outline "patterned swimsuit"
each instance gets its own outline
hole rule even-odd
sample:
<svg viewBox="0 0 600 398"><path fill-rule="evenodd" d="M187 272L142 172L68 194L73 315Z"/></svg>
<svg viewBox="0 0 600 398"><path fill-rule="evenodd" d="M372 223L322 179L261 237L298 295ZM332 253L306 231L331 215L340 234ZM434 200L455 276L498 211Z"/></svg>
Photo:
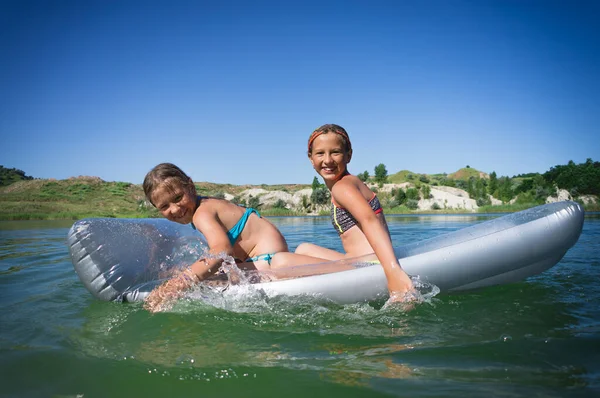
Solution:
<svg viewBox="0 0 600 398"><path fill-rule="evenodd" d="M357 224L357 222L350 212L343 208L337 207L334 202L332 197L331 218L332 224L338 233L340 235ZM368 202L375 214L379 214L383 211L380 203L374 192L372 197Z"/></svg>

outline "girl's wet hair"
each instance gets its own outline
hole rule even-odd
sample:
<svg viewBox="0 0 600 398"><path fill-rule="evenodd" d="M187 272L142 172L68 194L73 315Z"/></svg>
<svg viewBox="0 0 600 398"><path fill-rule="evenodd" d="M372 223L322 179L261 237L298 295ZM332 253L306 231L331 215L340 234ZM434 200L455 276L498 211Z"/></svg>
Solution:
<svg viewBox="0 0 600 398"><path fill-rule="evenodd" d="M319 136L323 134L332 133L338 134L340 136L343 145L346 152L350 152L352 149L350 140L348 134L344 128L338 125L334 124L326 124L313 131L308 141L308 155L310 156L312 152L312 145L314 140Z"/></svg>
<svg viewBox="0 0 600 398"><path fill-rule="evenodd" d="M170 191L174 191L178 187L196 189L190 177L177 166L171 163L161 163L148 172L144 179L143 188L147 199L154 204L152 200L152 195L160 185Z"/></svg>

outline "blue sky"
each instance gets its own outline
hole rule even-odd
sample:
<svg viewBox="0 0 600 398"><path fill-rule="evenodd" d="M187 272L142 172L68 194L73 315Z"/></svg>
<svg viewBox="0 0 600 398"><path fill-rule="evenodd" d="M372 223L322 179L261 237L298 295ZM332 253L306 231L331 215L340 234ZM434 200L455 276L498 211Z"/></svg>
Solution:
<svg viewBox="0 0 600 398"><path fill-rule="evenodd" d="M80 175L98 176L105 180L141 183L146 172L159 162L176 162L197 181L240 184L310 183L315 175L306 156L306 141L312 130L325 123L337 123L348 129L355 153L349 169L356 174L384 162L390 174L405 169L420 173L450 173L468 165L483 171L506 175L546 171L554 165L600 159L600 1L507 0L369 1L24 1L0 2L0 164L21 169L33 177L62 179Z"/></svg>

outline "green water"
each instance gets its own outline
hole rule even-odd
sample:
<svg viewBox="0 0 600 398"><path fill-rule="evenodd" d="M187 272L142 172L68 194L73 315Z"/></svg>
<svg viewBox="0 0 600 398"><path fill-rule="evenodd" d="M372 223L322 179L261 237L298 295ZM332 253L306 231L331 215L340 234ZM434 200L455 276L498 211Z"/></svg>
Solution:
<svg viewBox="0 0 600 398"><path fill-rule="evenodd" d="M460 294L438 296L407 311L364 304L342 306L301 298L266 298L258 292L243 301L215 301L212 305L182 300L171 312L151 315L138 305L97 302L82 286L72 268L65 240L71 222L0 222L0 395L20 397L190 397L304 397L308 396L351 397L405 396L410 397L498 396L587 397L600 393L600 288L597 282L600 268L600 217L587 216L580 240L554 268L522 282ZM486 220L485 216L388 217L395 246L440 234ZM303 241L319 239L320 243L339 248L339 239L325 218L273 218L293 247Z"/></svg>

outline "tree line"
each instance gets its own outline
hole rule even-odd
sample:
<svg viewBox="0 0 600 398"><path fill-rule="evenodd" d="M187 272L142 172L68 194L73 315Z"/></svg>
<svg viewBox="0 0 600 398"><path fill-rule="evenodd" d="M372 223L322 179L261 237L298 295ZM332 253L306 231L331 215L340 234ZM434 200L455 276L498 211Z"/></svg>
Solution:
<svg viewBox="0 0 600 398"><path fill-rule="evenodd" d="M568 191L573 198L583 195L593 195L600 196L600 163L589 158L583 163L577 164L570 160L567 165L556 165L544 173L530 173L513 176L500 176L494 171L490 174L489 178L471 177L467 179L457 179L449 178L445 175L432 179L426 175L418 175L410 174L406 177L414 186L405 190L401 188L392 190L392 198L391 206L404 205L411 209L416 209L421 198L425 199L431 197L431 186L440 185L454 187L464 190L468 193L470 198L475 199L478 206L491 205L491 196L506 203L516 198L516 203L528 203L543 204L548 196L555 195L557 189L563 189ZM358 178L365 182L373 182L381 186L388 181L387 167L381 163L375 166L373 176L367 171L357 174ZM315 204L326 204L329 200L329 193L324 184L314 177L312 185L313 192L310 201Z"/></svg>
<svg viewBox="0 0 600 398"><path fill-rule="evenodd" d="M557 165L551 168L543 174L537 173L520 174L512 177L504 176L498 176L494 170L487 178L471 177L465 180L449 178L446 174L434 177L421 174L410 174L406 177L415 187L404 190L400 189L393 190L393 195L396 205L405 205L410 208L415 207L419 199L430 197L430 186L442 185L454 187L465 190L471 198L477 201L478 207L491 204L490 196L506 203L516 198L516 203L544 203L547 197L555 194L557 189L565 189L575 198L582 195L593 195L600 196L600 163L589 158L583 163L577 164L571 160L565 165ZM6 168L0 164L0 186L5 186L21 180L33 180L24 171L14 168ZM367 171L357 174L358 178L366 182L372 182L381 186L388 181L388 172L385 164L381 163L374 167L373 176ZM310 200L313 204L327 204L330 199L329 191L315 176L312 183L313 190ZM250 204L256 204L259 198L249 198ZM283 200L279 207L285 207Z"/></svg>
<svg viewBox="0 0 600 398"><path fill-rule="evenodd" d="M0 164L0 186L6 186L18 181L25 180L31 180L34 178L26 175L24 171L14 168L7 168Z"/></svg>

